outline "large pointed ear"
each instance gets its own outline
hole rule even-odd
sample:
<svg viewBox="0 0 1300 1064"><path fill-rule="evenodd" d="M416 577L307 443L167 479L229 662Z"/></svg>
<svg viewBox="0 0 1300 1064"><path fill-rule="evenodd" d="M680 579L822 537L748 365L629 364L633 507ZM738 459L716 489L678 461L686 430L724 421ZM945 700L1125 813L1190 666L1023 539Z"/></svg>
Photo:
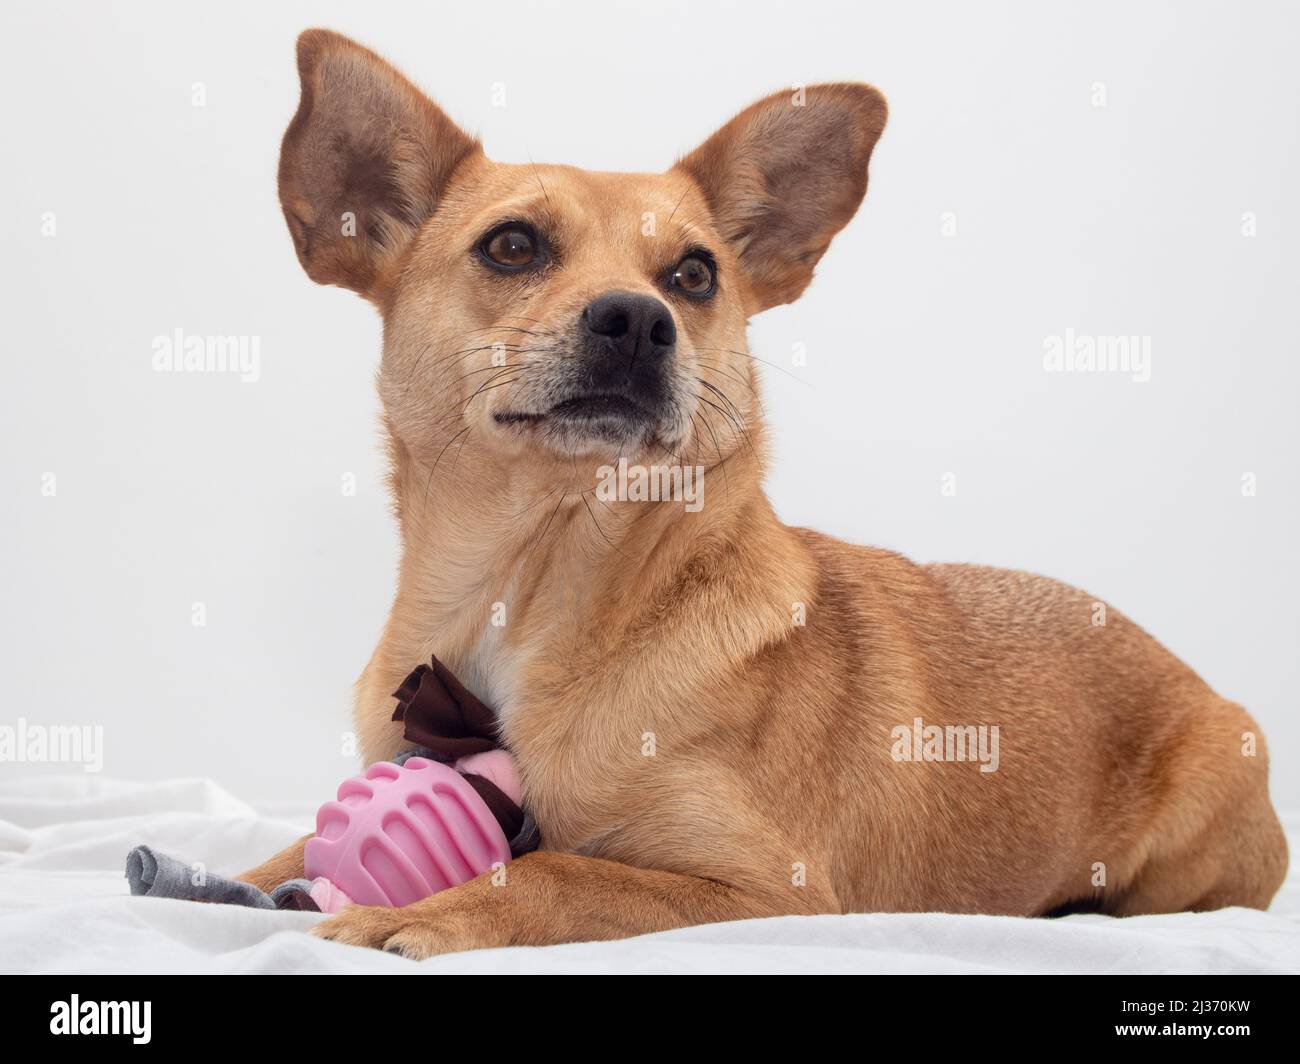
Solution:
<svg viewBox="0 0 1300 1064"><path fill-rule="evenodd" d="M818 84L790 93L773 95L750 106L677 164L698 183L711 207L715 224L737 253L758 310L792 301L803 292L830 241L855 213L867 189L869 159L887 120L887 106L882 94L866 84Z"/></svg>
<svg viewBox="0 0 1300 1064"><path fill-rule="evenodd" d="M347 287L375 300L381 299L404 248L436 206L453 171L469 155L482 152L478 141L463 132L434 104L381 57L347 38L327 30L311 29L299 36L296 53L301 82L301 103L282 141L279 175L279 198L302 266L314 281Z"/></svg>

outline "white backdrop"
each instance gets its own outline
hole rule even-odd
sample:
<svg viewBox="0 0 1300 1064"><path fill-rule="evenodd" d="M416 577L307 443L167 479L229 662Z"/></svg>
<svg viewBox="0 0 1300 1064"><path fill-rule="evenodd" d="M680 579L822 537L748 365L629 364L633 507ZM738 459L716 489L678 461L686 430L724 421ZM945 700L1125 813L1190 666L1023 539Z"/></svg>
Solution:
<svg viewBox="0 0 1300 1064"><path fill-rule="evenodd" d="M354 764L343 752L352 684L376 640L393 584L397 545L383 490L374 377L381 324L356 296L312 285L300 271L275 200L277 142L297 103L293 39L308 24L335 27L389 55L503 161L546 160L604 169L662 169L752 98L802 81L868 79L886 91L892 106L863 211L833 246L804 300L754 320L751 349L790 371L766 373L776 456L769 487L783 518L930 560L968 560L1037 570L1085 587L1146 626L1222 692L1253 709L1272 744L1278 804L1300 809L1298 692L1297 323L1300 74L1295 9L1284 4L1040 3L494 3L487 4L187 3L5 5L0 20L4 163L0 168L0 287L4 310L0 426L2 722L102 726L104 774L134 778L202 774L255 801L326 797ZM153 339L174 332L257 337L260 376L155 373ZM1044 343L1066 336L1134 336L1150 347L1150 375L1045 372ZM0 773L52 772L52 765L2 765Z"/></svg>

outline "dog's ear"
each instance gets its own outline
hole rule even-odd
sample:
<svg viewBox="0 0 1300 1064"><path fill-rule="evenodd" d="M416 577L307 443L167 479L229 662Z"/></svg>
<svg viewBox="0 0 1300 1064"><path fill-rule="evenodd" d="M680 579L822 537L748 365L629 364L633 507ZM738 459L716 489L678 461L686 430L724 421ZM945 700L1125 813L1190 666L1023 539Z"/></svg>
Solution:
<svg viewBox="0 0 1300 1064"><path fill-rule="evenodd" d="M481 153L479 142L462 131L434 104L381 57L347 38L327 30L311 29L299 36L296 53L301 83L300 105L282 141L278 180L280 199L300 262L313 281L350 288L375 301L382 299L404 247L436 206L452 172L470 153Z"/></svg>
<svg viewBox="0 0 1300 1064"><path fill-rule="evenodd" d="M841 83L810 86L794 92L770 96L748 107L677 165L697 182L709 203L717 227L739 257L758 310L793 301L803 292L834 235L848 222L860 204L867 188L869 159L887 120L887 106L882 94L866 84Z"/></svg>

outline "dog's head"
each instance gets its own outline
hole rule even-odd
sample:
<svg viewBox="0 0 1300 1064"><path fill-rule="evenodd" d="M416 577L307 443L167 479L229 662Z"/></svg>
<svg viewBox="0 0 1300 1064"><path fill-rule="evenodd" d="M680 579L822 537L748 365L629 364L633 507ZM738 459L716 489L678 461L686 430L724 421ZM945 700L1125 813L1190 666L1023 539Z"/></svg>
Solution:
<svg viewBox="0 0 1300 1064"><path fill-rule="evenodd" d="M874 88L857 84L821 85L769 97L748 108L664 174L608 174L558 166L499 164L382 58L337 33L311 29L297 43L302 102L283 140L279 194L301 263L312 280L351 288L376 303L384 316L385 340L380 389L390 427L407 453L431 459L452 441L469 438L501 455L543 468L554 460L640 458L655 453L720 459L741 442L757 408L753 360L746 352L746 321L752 313L793 300L803 291L834 234L853 216L866 190L869 158L886 120L886 102Z"/></svg>

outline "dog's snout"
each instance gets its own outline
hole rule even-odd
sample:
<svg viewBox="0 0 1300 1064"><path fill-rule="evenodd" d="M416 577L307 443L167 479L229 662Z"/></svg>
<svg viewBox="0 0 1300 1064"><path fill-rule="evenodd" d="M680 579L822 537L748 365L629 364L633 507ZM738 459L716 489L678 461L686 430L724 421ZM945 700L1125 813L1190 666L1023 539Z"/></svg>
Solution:
<svg viewBox="0 0 1300 1064"><path fill-rule="evenodd" d="M588 397L596 396L606 403L612 398L628 403L642 416L654 415L662 409L670 390L671 367L677 336L676 324L668 307L655 296L615 290L596 296L581 314L577 327L582 336L578 386Z"/></svg>
<svg viewBox="0 0 1300 1064"><path fill-rule="evenodd" d="M640 355L656 360L672 352L676 339L676 326L670 310L663 302L651 296L616 291L603 294L592 301L583 314L583 324L590 334L608 339L612 354L621 355L629 361Z"/></svg>

